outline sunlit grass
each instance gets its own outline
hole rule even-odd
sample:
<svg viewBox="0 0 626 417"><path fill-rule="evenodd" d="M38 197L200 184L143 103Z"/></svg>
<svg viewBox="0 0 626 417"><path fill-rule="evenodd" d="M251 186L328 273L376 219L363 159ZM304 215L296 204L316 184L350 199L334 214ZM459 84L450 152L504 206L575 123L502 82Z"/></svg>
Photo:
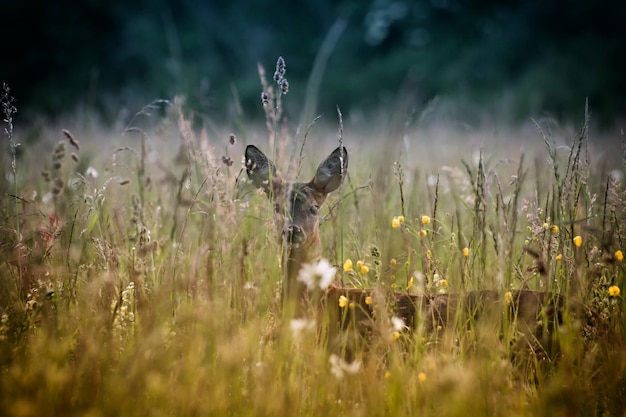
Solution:
<svg viewBox="0 0 626 417"><path fill-rule="evenodd" d="M561 143L538 128L536 142L521 153L508 138L486 139L479 148L457 136L454 149L426 141L424 131L408 132L405 143L379 137L343 138L351 157L349 179L321 210L324 271L336 270L335 285L401 291L411 294L457 294L480 288L500 291L504 305L512 303L514 289L528 288L560 294L567 300L558 334L558 351L548 357L515 345L523 336L506 326L499 327L498 319L470 322L460 312L452 316L450 329L425 329L424 318L417 317L411 331L379 292L364 294L362 303L378 311L369 333L335 344L323 330L330 317L313 304L307 321L292 321L281 314L281 247L273 206L240 173L244 145L232 135L211 136L205 131L195 132L175 102L155 127L129 128L123 136L108 132L111 143L59 131L48 155L31 148L16 163L16 192L3 187L0 283L0 407L6 416L91 415L619 415L626 406L626 352L622 289L626 283L623 260L626 198L623 183L607 175L609 169L626 170L626 166L597 164L585 130ZM274 149L266 141L256 144L276 153L284 171L300 146L285 130L270 132ZM318 139L313 128L305 145L301 177L305 178L336 143ZM360 301L341 296L336 304L348 329L359 329Z"/></svg>

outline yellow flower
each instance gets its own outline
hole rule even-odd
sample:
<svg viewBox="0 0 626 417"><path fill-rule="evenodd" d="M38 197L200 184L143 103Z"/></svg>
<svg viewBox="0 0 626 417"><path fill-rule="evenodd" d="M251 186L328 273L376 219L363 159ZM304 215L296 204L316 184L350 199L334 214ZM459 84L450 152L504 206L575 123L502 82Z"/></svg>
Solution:
<svg viewBox="0 0 626 417"><path fill-rule="evenodd" d="M547 230L549 227L550 229L550 227L549 223L545 222L547 223L543 223L543 229Z"/></svg>
<svg viewBox="0 0 626 417"><path fill-rule="evenodd" d="M392 375L390 371L386 371L384 375L385 380L386 379L390 379L391 375Z"/></svg>
<svg viewBox="0 0 626 417"><path fill-rule="evenodd" d="M418 380L420 383L424 383L427 379L427 377L425 373L424 372L420 372L418 375Z"/></svg>
<svg viewBox="0 0 626 417"><path fill-rule="evenodd" d="M363 264L360 266L360 270L361 274L365 275L368 274L369 270L369 267L367 265Z"/></svg>
<svg viewBox="0 0 626 417"><path fill-rule="evenodd" d="M397 340L400 338L400 332L396 331L395 330L392 334L392 340L396 341Z"/></svg>
<svg viewBox="0 0 626 417"><path fill-rule="evenodd" d="M462 250L462 254L464 257L468 257L470 252L469 248L468 247L464 247Z"/></svg>
<svg viewBox="0 0 626 417"><path fill-rule="evenodd" d="M418 232L418 236L421 238L425 238L427 235L427 231L423 229Z"/></svg>
<svg viewBox="0 0 626 417"><path fill-rule="evenodd" d="M552 234L558 234L559 230L559 227L556 225L552 225L550 229Z"/></svg>
<svg viewBox="0 0 626 417"><path fill-rule="evenodd" d="M583 240L581 236L579 235L578 235L573 238L573 242L576 247L581 247L582 245Z"/></svg>
<svg viewBox="0 0 626 417"><path fill-rule="evenodd" d="M349 308L352 309L354 309L355 305L355 304L354 302L350 302L349 304Z"/></svg>
<svg viewBox="0 0 626 417"><path fill-rule="evenodd" d="M348 303L348 298L343 295L342 294L339 298L339 307L342 308L346 307L346 306Z"/></svg>
<svg viewBox="0 0 626 417"><path fill-rule="evenodd" d="M620 262L622 262L624 258L624 255L622 251L621 250L617 250L614 255L615 255L615 259Z"/></svg>
<svg viewBox="0 0 626 417"><path fill-rule="evenodd" d="M358 269L359 269L363 266L364 262L360 260L359 259L356 263L357 270Z"/></svg>
<svg viewBox="0 0 626 417"><path fill-rule="evenodd" d="M414 280L413 275L409 280L407 284L407 290L408 290L413 286Z"/></svg>
<svg viewBox="0 0 626 417"><path fill-rule="evenodd" d="M430 217L425 215L424 214L421 218L421 223L424 225L426 225L430 223L431 221Z"/></svg>
<svg viewBox="0 0 626 417"><path fill-rule="evenodd" d="M343 265L343 269L345 272L349 272L353 271L353 264L351 260L352 259L346 259L346 260Z"/></svg>
<svg viewBox="0 0 626 417"><path fill-rule="evenodd" d="M558 254L557 256L556 254L555 260L558 261L562 261L562 254Z"/></svg>
<svg viewBox="0 0 626 417"><path fill-rule="evenodd" d="M614 285L609 287L609 295L612 297L616 297L620 295L620 289L618 286Z"/></svg>
<svg viewBox="0 0 626 417"><path fill-rule="evenodd" d="M365 299L365 303L368 305L371 305L372 304L372 300L371 296L367 296Z"/></svg>
<svg viewBox="0 0 626 417"><path fill-rule="evenodd" d="M394 258L393 257L390 261L390 265L391 267L395 267L397 264L397 260Z"/></svg>
<svg viewBox="0 0 626 417"><path fill-rule="evenodd" d="M512 293L509 291L504 294L504 298L507 305L510 305L512 301Z"/></svg>
<svg viewBox="0 0 626 417"><path fill-rule="evenodd" d="M392 228L399 228L400 226L400 222L398 218L399 217L394 217L391 224L392 226Z"/></svg>
<svg viewBox="0 0 626 417"><path fill-rule="evenodd" d="M440 282L440 285L443 287L447 287L448 285L448 281L446 279L442 279Z"/></svg>
<svg viewBox="0 0 626 417"><path fill-rule="evenodd" d="M397 219L400 224L403 224L405 220L404 216L400 215L401 216L397 216Z"/></svg>

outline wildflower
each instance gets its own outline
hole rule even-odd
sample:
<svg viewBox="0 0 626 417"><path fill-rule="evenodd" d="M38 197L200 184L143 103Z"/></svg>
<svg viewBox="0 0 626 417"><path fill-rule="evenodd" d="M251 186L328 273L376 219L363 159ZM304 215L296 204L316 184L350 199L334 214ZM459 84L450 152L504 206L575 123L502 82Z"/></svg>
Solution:
<svg viewBox="0 0 626 417"><path fill-rule="evenodd" d="M429 216L423 215L421 218L421 223L424 225L426 225L430 223L431 222L431 218Z"/></svg>
<svg viewBox="0 0 626 417"><path fill-rule="evenodd" d="M622 251L621 250L617 250L614 255L616 260L620 262L622 262L624 258L624 255Z"/></svg>
<svg viewBox="0 0 626 417"><path fill-rule="evenodd" d="M406 289L408 290L413 286L414 282L414 278L412 275L407 284L407 285Z"/></svg>
<svg viewBox="0 0 626 417"><path fill-rule="evenodd" d="M408 328L405 324L404 320L401 318L393 316L391 319L392 328L396 331L398 332Z"/></svg>
<svg viewBox="0 0 626 417"><path fill-rule="evenodd" d="M468 247L464 247L462 250L462 254L464 257L468 257L470 252L469 248Z"/></svg>
<svg viewBox="0 0 626 417"><path fill-rule="evenodd" d="M351 259L346 259L346 260L343 265L343 269L345 272L349 272L353 271L353 264Z"/></svg>
<svg viewBox="0 0 626 417"><path fill-rule="evenodd" d="M400 337L400 332L396 331L393 332L391 337L393 341L395 341L399 339Z"/></svg>
<svg viewBox="0 0 626 417"><path fill-rule="evenodd" d="M610 286L608 292L609 290L609 296L614 297L618 297L620 294L620 289L618 286L614 285L612 286Z"/></svg>
<svg viewBox="0 0 626 417"><path fill-rule="evenodd" d="M427 231L423 229L422 229L418 232L418 236L421 238L425 238L427 235Z"/></svg>
<svg viewBox="0 0 626 417"><path fill-rule="evenodd" d="M364 264L364 262L360 260L358 260L356 264L357 269L359 269L359 271Z"/></svg>
<svg viewBox="0 0 626 417"><path fill-rule="evenodd" d="M348 298L343 295L342 294L339 298L339 307L342 308L346 307L346 306L348 303Z"/></svg>
<svg viewBox="0 0 626 417"><path fill-rule="evenodd" d="M398 222L401 224L403 224L405 220L404 216L400 215L401 216L397 216Z"/></svg>
<svg viewBox="0 0 626 417"><path fill-rule="evenodd" d="M390 379L391 375L392 375L390 371L386 371L384 375L385 380L386 379Z"/></svg>
<svg viewBox="0 0 626 417"><path fill-rule="evenodd" d="M442 279L439 283L442 287L447 287L448 285L448 281L446 279Z"/></svg>
<svg viewBox="0 0 626 417"><path fill-rule="evenodd" d="M372 303L372 297L370 296L366 296L365 301L366 305L371 305Z"/></svg>
<svg viewBox="0 0 626 417"><path fill-rule="evenodd" d="M424 372L420 372L418 375L418 380L420 383L424 383L426 381L427 377L425 373Z"/></svg>
<svg viewBox="0 0 626 417"><path fill-rule="evenodd" d="M559 230L559 227L556 225L552 225L550 229L551 233L554 234L558 234Z"/></svg>
<svg viewBox="0 0 626 417"><path fill-rule="evenodd" d="M509 291L504 294L504 298L507 305L510 305L512 301L512 293Z"/></svg>
<svg viewBox="0 0 626 417"><path fill-rule="evenodd" d="M562 254L557 254L555 258L556 261L562 261Z"/></svg>
<svg viewBox="0 0 626 417"><path fill-rule="evenodd" d="M368 274L369 270L369 267L367 265L363 264L360 266L360 270L361 274L365 275Z"/></svg>
<svg viewBox="0 0 626 417"><path fill-rule="evenodd" d="M98 171L94 168L90 166L89 166L85 172L85 176L94 178L94 179L98 177Z"/></svg>
<svg viewBox="0 0 626 417"><path fill-rule="evenodd" d="M397 216L392 219L392 228L399 228L401 223L400 222Z"/></svg>
<svg viewBox="0 0 626 417"><path fill-rule="evenodd" d="M337 355L336 354L332 354L329 359L331 366L331 371L336 378L341 379L343 378L345 374L353 374L357 373L360 369L361 365L361 361L353 361L352 363L348 363Z"/></svg>
<svg viewBox="0 0 626 417"><path fill-rule="evenodd" d="M582 245L583 240L581 236L579 235L578 235L573 238L573 242L576 247L581 247Z"/></svg>
<svg viewBox="0 0 626 417"><path fill-rule="evenodd" d="M350 309L354 309L355 308L355 304L354 302L350 302L349 305L348 305Z"/></svg>
<svg viewBox="0 0 626 417"><path fill-rule="evenodd" d="M545 224L544 222L542 226L543 228L543 229L547 230L549 227L550 229L550 227L549 223L545 222Z"/></svg>
<svg viewBox="0 0 626 417"><path fill-rule="evenodd" d="M315 320L301 319L292 319L290 322L290 328L294 339L298 339L303 333L314 330L316 325Z"/></svg>
<svg viewBox="0 0 626 417"><path fill-rule="evenodd" d="M303 265L298 276L298 280L306 284L309 291L313 290L317 287L322 290L326 290L333 280L336 272L336 268L331 266L327 259L322 259L316 263Z"/></svg>
<svg viewBox="0 0 626 417"><path fill-rule="evenodd" d="M393 257L390 261L390 265L391 267L395 267L397 264L397 260L394 258Z"/></svg>

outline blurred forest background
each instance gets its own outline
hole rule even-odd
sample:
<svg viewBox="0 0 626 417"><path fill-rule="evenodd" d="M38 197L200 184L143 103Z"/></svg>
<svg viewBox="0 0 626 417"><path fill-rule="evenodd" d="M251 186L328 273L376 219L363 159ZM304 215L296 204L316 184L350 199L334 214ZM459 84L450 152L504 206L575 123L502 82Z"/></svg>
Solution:
<svg viewBox="0 0 626 417"><path fill-rule="evenodd" d="M366 115L395 106L418 112L434 100L466 103L466 107L503 112L513 122L547 114L562 120L581 120L587 97L595 119L609 128L626 116L626 2L622 0L595 1L587 0L556 1L433 0L415 1L360 0L244 1L220 0L122 0L0 1L3 38L0 80L10 84L19 112L17 120L33 113L53 118L84 109L94 110L106 121L118 120L124 110L134 112L153 99L185 94L190 111L214 119L239 117L262 118L257 62L263 63L270 79L278 56L285 56L290 87L288 105L293 118L301 117L306 103L310 111L334 115L336 104L346 113Z"/></svg>

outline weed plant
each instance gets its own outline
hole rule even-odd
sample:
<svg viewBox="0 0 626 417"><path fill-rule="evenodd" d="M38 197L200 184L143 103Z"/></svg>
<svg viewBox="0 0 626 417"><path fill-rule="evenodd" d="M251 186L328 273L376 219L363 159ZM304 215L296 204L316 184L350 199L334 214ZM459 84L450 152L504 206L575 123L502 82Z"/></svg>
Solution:
<svg viewBox="0 0 626 417"><path fill-rule="evenodd" d="M13 181L11 189L3 183L0 246L0 408L5 416L87 415L162 416L225 415L304 415L423 416L622 415L626 407L626 333L623 296L626 280L623 257L626 246L626 188L618 172L626 172L626 161L604 164L594 152L587 110L579 132L564 140L553 123L536 121L536 144L523 151L511 147L511 140L490 141L486 132L475 132L484 145L477 148L457 134L452 151L428 139L442 132L407 128L404 136L354 137L338 121L340 138L351 154L349 178L321 210L324 257L338 269L335 285L403 291L412 294L460 294L479 289L495 289L504 297L514 289L532 289L565 297L565 310L558 330L559 350L549 357L531 352L523 360L514 360L515 333L493 325L490 338L457 316L450 332L433 335L417 323L413 332L393 319L394 307L374 298L380 312L373 335L351 359L323 348L314 325L293 322L281 315L282 245L272 204L242 176L244 145L236 135L193 128L179 100L154 102L139 112L114 145L98 153L96 140L63 129L49 155L16 158L10 95L2 97L11 166L2 173ZM337 144L320 138L315 125L294 133L280 106L288 90L284 61L279 60L273 84L267 82L260 66L268 139L257 142L290 177L310 178L314 165ZM266 134L248 130L243 138L259 138Z"/></svg>

